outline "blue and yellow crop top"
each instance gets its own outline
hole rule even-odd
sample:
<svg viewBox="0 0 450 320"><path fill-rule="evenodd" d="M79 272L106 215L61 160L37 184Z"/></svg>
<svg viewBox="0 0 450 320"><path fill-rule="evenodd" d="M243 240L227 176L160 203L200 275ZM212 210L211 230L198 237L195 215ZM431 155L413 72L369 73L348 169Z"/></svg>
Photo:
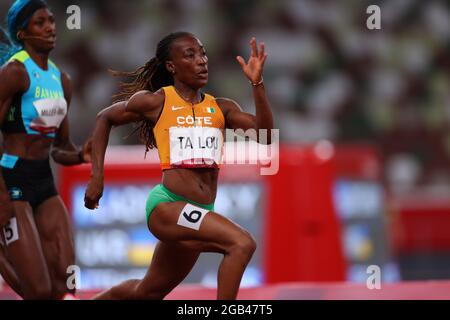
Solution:
<svg viewBox="0 0 450 320"><path fill-rule="evenodd" d="M42 135L53 138L56 132L67 113L67 103L64 97L64 93L61 80L61 73L54 63L49 60L48 66L48 70L43 70L34 62L26 51L22 50L10 58L10 61L15 60L24 64L30 80L30 85L27 91L14 97L8 114L0 130L4 133L25 133L35 135Z"/></svg>

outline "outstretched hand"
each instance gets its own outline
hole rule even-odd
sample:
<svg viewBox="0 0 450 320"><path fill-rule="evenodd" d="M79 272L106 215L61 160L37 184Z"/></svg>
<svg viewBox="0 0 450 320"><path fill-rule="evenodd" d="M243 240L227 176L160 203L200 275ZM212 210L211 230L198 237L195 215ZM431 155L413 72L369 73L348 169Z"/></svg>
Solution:
<svg viewBox="0 0 450 320"><path fill-rule="evenodd" d="M259 45L259 50L258 47L257 42L255 37L252 37L250 41L251 50L251 54L247 62L245 62L244 58L240 56L235 57L241 66L244 73L249 80L254 84L258 83L262 80L262 76L264 64L268 54L265 53L265 46L263 41Z"/></svg>

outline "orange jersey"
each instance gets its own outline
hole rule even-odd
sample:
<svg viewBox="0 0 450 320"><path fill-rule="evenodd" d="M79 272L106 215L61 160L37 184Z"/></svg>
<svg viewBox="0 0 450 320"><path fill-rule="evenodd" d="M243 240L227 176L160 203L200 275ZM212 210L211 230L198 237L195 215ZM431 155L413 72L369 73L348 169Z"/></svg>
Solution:
<svg viewBox="0 0 450 320"><path fill-rule="evenodd" d="M223 114L214 97L207 94L204 95L204 99L200 103L193 105L187 102L180 97L173 86L168 86L163 88L165 95L165 100L163 109L153 131L155 137L162 170L173 168L193 168L216 167L220 164L222 156L223 141L223 137L225 126L225 120Z"/></svg>

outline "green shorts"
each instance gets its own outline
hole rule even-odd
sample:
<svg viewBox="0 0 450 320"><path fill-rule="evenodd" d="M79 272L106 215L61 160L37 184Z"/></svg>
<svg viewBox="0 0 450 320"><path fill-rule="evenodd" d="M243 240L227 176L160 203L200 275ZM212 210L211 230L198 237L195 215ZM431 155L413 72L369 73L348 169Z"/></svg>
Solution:
<svg viewBox="0 0 450 320"><path fill-rule="evenodd" d="M166 188L162 184L158 184L151 190L147 199L146 204L146 209L147 225L150 215L153 210L159 203L168 202L184 201L202 208L212 211L214 211L214 203L209 204L207 205L198 203L177 195L173 193Z"/></svg>

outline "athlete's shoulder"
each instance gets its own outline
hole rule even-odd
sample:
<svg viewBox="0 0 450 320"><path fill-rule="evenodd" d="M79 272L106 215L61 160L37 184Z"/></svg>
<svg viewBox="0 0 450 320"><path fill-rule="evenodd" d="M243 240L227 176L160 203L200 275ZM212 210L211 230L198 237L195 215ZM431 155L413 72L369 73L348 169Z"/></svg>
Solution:
<svg viewBox="0 0 450 320"><path fill-rule="evenodd" d="M50 69L51 68L55 71L60 72L62 74L63 72L59 66L58 68L58 66L52 59L48 59L48 64Z"/></svg>
<svg viewBox="0 0 450 320"><path fill-rule="evenodd" d="M2 76L5 75L12 76L16 78L22 76L26 76L27 72L25 67L23 63L17 60L10 60L10 61L6 63L1 67L0 71L2 72Z"/></svg>
<svg viewBox="0 0 450 320"><path fill-rule="evenodd" d="M10 62L13 61L17 61L23 64L25 64L26 61L30 59L30 57L29 53L25 50L20 50L11 56L8 61Z"/></svg>
<svg viewBox="0 0 450 320"><path fill-rule="evenodd" d="M61 85L63 89L65 98L68 103L71 101L72 95L72 81L70 75L64 72L61 72Z"/></svg>
<svg viewBox="0 0 450 320"><path fill-rule="evenodd" d="M61 71L61 80L63 87L71 87L72 81L72 80L71 76L67 73L63 71Z"/></svg>
<svg viewBox="0 0 450 320"><path fill-rule="evenodd" d="M219 97L215 98L215 100L218 105L222 110L224 112L233 110L237 110L242 111L242 109L240 105L235 101L231 99L222 97Z"/></svg>
<svg viewBox="0 0 450 320"><path fill-rule="evenodd" d="M159 89L159 91L153 92L146 90L142 90L137 92L127 101L126 106L126 110L139 113L146 113L162 107L164 103L165 98L165 94L163 89Z"/></svg>
<svg viewBox="0 0 450 320"><path fill-rule="evenodd" d="M0 68L0 82L7 83L15 88L24 90L29 86L29 77L26 69L23 63L19 61L15 60L11 60L5 64Z"/></svg>
<svg viewBox="0 0 450 320"><path fill-rule="evenodd" d="M164 101L165 93L165 92L162 88L155 92L152 92L148 90L143 90L139 91L134 94L133 94L129 100L130 101L134 100L135 102L139 102L148 104L152 105L155 104L159 104Z"/></svg>

